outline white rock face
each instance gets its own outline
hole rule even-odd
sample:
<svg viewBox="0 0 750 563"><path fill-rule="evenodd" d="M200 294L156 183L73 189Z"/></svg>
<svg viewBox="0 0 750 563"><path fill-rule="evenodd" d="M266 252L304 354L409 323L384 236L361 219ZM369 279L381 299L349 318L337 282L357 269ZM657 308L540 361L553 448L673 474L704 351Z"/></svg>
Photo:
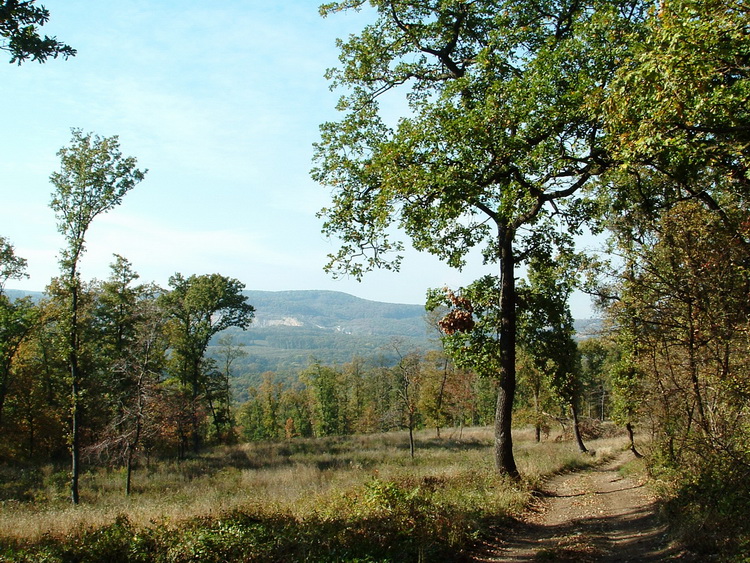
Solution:
<svg viewBox="0 0 750 563"><path fill-rule="evenodd" d="M285 317L281 319L271 319L263 321L263 326L285 326L296 327L303 326L303 323L297 319L293 317Z"/></svg>

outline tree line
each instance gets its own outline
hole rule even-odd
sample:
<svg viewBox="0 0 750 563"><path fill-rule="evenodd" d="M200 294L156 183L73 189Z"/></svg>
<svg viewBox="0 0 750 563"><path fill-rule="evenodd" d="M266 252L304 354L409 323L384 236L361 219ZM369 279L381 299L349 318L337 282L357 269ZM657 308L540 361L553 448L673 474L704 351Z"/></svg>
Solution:
<svg viewBox="0 0 750 563"><path fill-rule="evenodd" d="M60 253L60 275L50 282L44 299L36 305L29 298L12 301L2 292L8 280L24 277L26 262L6 239L0 237L0 424L5 438L0 456L12 460L58 459L67 451L71 460L71 500L79 503L78 483L84 454L119 460L127 466L126 490L130 491L130 476L137 451L173 443L180 458L200 448L207 432L204 421L210 418L215 434L228 432L230 400L227 379L205 354L212 337L228 327L247 328L255 311L245 300L242 282L217 274L184 276L178 273L170 277L167 290L151 284L136 284L139 277L128 260L116 254L108 280L84 282L78 265L85 250L87 232L95 218L117 206L125 195L146 176L136 165L136 158L122 156L117 136L104 138L74 128L70 145L59 150L60 170L49 176L54 188L50 204L66 243Z"/></svg>

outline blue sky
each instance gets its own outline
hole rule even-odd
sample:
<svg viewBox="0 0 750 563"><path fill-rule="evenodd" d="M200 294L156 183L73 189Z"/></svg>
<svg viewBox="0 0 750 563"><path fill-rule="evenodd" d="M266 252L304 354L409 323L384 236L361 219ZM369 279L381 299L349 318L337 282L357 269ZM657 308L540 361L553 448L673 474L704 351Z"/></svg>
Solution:
<svg viewBox="0 0 750 563"><path fill-rule="evenodd" d="M371 300L423 304L427 287L461 286L492 270L477 263L458 273L428 255L408 252L400 273L372 272L361 282L351 279L334 280L322 270L327 255L338 247L322 235L315 213L329 202L330 191L309 179L313 143L317 140L319 123L337 118L334 108L338 94L330 91L322 74L337 63L336 38L358 31L367 19L366 13L320 18L315 0L246 1L144 0L105 3L98 0L43 0L52 17L42 31L78 49L76 58L15 66L0 59L3 134L0 138L0 231L29 263L30 279L7 284L11 288L41 290L58 271L57 256L64 243L49 205L52 188L48 176L60 166L55 152L69 143L71 126L104 136L119 135L123 154L137 157L141 168L149 168L148 176L111 212L96 219L89 232L81 270L84 278L107 278L113 252L125 256L144 280L166 285L169 275L216 273L238 278L251 290L324 289L343 291ZM587 299L577 298L572 305L575 317L589 316Z"/></svg>

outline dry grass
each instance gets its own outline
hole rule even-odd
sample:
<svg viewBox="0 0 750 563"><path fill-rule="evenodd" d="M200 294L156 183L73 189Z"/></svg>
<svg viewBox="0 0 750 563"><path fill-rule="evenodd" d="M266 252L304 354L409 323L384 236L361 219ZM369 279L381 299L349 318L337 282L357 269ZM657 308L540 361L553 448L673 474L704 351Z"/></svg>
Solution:
<svg viewBox="0 0 750 563"><path fill-rule="evenodd" d="M531 432L522 431L515 434L516 456L526 486L499 478L493 469L492 432L490 428L470 428L436 440L433 431L417 433L417 457L410 459L405 433L318 439L299 439L283 443L246 444L215 449L197 458L180 463L164 462L137 471L134 476L134 493L129 497L124 496L124 475L122 471L100 469L87 473L81 482L82 504L73 508L66 499L65 482L48 471L45 487L38 491L35 502L6 502L0 505L0 538L35 541L45 534L60 537L86 529L110 524L123 514L136 526L169 525L200 516L215 516L236 510L284 513L299 518L342 509L347 500L374 481L393 482L405 487L429 485L440 490L441 500L471 511L480 505L486 514L512 514L522 510L528 500L528 489L548 474L590 463L622 447L623 439L593 441L590 446L598 451L595 457L578 455L573 444L552 442L534 443Z"/></svg>

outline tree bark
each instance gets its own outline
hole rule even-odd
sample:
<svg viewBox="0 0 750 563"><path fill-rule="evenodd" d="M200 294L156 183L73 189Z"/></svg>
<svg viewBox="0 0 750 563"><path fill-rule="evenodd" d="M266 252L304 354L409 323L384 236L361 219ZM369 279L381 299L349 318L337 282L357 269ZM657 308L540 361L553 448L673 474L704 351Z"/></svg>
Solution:
<svg viewBox="0 0 750 563"><path fill-rule="evenodd" d="M575 439L579 450L582 453L587 453L588 450L583 442L582 437L580 432L579 423L578 411L575 398L571 403L571 411L573 419L573 427Z"/></svg>
<svg viewBox="0 0 750 563"><path fill-rule="evenodd" d="M75 504L79 504L80 446L80 394L78 357L79 347L77 334L78 330L78 296L77 273L75 264L71 270L71 324L69 338L69 359L71 379L71 415L72 419L71 426L71 501Z"/></svg>
<svg viewBox="0 0 750 563"><path fill-rule="evenodd" d="M497 470L514 478L520 477L513 455L512 438L512 413L516 384L515 364L516 360L516 313L515 266L513 243L514 233L508 228L499 231L501 284L500 299L500 370L495 419L495 461Z"/></svg>
<svg viewBox="0 0 750 563"><path fill-rule="evenodd" d="M629 421L626 425L626 429L628 433L629 440L631 452L633 453L636 458L641 458L643 457L641 453L637 451L634 442L634 431L631 423Z"/></svg>

